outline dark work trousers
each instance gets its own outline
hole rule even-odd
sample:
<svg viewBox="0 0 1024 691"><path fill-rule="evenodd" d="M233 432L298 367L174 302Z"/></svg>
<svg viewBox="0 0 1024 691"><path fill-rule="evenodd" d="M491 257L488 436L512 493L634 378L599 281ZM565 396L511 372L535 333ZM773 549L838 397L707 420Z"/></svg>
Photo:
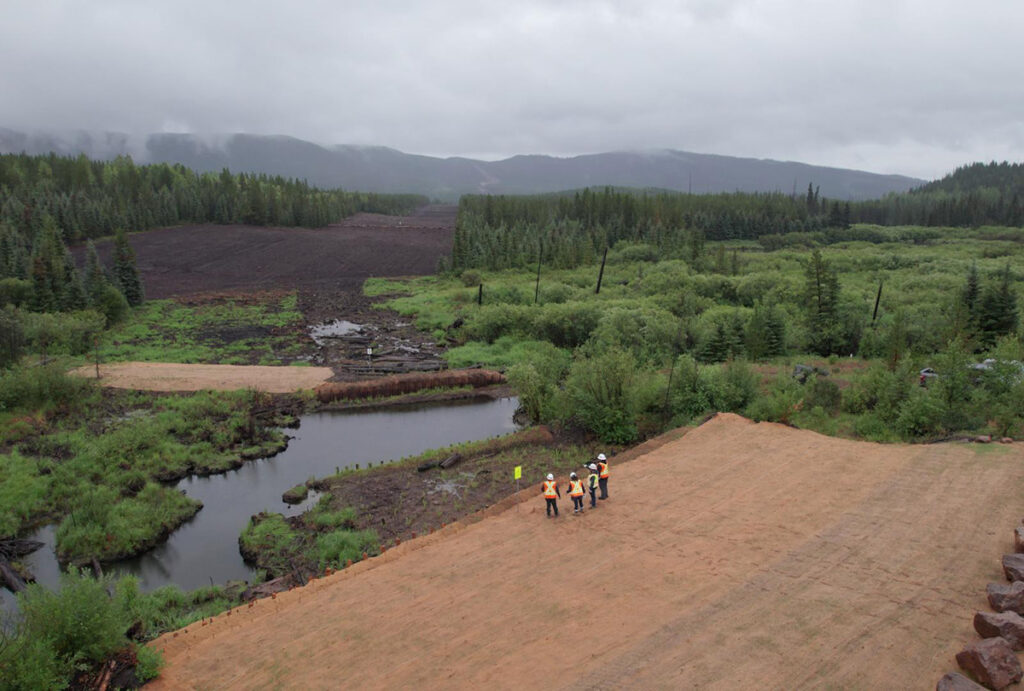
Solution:
<svg viewBox="0 0 1024 691"><path fill-rule="evenodd" d="M608 478L599 478L600 493L600 499L608 499Z"/></svg>
<svg viewBox="0 0 1024 691"><path fill-rule="evenodd" d="M589 488L590 502L592 508L596 507L597 503L597 488Z"/></svg>
<svg viewBox="0 0 1024 691"><path fill-rule="evenodd" d="M556 499L552 498L546 498L547 506L546 505L547 515L550 517L552 513L552 508L556 517L558 516L558 509Z"/></svg>
<svg viewBox="0 0 1024 691"><path fill-rule="evenodd" d="M573 503L574 511L582 511L584 507L583 504L583 496L578 497L574 496L570 498L572 498Z"/></svg>

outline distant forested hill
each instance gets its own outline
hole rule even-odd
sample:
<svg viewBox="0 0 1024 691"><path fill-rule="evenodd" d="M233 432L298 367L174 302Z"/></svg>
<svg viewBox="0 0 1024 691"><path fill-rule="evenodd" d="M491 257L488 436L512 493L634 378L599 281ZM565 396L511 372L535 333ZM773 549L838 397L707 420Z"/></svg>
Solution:
<svg viewBox="0 0 1024 691"><path fill-rule="evenodd" d="M1001 162L967 164L941 179L916 188L905 194L893 194L881 199L862 202L853 206L851 219L855 222L865 222L886 225L916 225L972 227L987 225L1021 227L1024 223L1024 164Z"/></svg>
<svg viewBox="0 0 1024 691"><path fill-rule="evenodd" d="M893 192L904 192L925 182L911 177L808 165L803 163L709 155L670 150L602 153L564 158L526 154L494 162L457 157L443 158L409 154L385 147L324 146L284 136L160 134L137 136L114 133L28 134L0 128L0 153L58 154L108 160L128 154L138 163L178 163L198 172L219 172L226 167L235 173L253 173L294 178L321 187L384 193L417 193L451 201L464 194L534 194L603 186L672 190L697 194L745 192L800 193L812 183L823 197L847 201L878 198Z"/></svg>
<svg viewBox="0 0 1024 691"><path fill-rule="evenodd" d="M1005 194L1024 194L1024 163L1011 163L1005 162L975 163L959 167L956 171L940 179L926 184L912 191L915 194L924 194L936 192L959 193L988 189L997 190Z"/></svg>

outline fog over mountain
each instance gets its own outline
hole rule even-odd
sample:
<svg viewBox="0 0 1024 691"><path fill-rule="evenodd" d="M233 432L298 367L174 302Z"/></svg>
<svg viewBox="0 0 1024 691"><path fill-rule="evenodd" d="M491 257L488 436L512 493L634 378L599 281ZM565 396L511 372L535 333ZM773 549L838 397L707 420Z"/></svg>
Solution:
<svg viewBox="0 0 1024 691"><path fill-rule="evenodd" d="M255 172L305 179L316 186L373 192L415 192L450 201L465 193L522 194L553 192L592 186L614 186L676 190L697 193L775 191L803 193L811 183L826 197L844 200L876 198L892 192L902 192L925 182L911 177L808 165L802 163L701 154L669 150L611 152L563 158L537 155L521 155L497 161L485 161L459 157L441 158L404 153L388 147L324 146L286 136L165 134L133 135L106 132L30 133L0 128L0 153L14 153L76 155L82 153L94 159L108 159L129 154L137 163L176 162L199 171Z"/></svg>

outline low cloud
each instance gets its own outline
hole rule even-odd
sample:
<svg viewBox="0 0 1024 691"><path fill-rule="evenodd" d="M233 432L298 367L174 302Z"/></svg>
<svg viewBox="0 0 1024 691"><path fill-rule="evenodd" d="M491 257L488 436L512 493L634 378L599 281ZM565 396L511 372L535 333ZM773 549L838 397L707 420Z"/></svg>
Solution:
<svg viewBox="0 0 1024 691"><path fill-rule="evenodd" d="M286 134L326 144L385 145L416 153L500 157L521 153L565 155L611 150L673 148L709 153L772 158L935 178L971 160L1024 160L1024 93L1015 87L1022 50L1016 33L1024 21L1024 5L985 0L968 4L942 0L866 0L848 5L792 0L665 0L657 2L477 2L440 0L434 3L216 2L139 3L122 0L7 1L0 9L0 127L98 131Z"/></svg>

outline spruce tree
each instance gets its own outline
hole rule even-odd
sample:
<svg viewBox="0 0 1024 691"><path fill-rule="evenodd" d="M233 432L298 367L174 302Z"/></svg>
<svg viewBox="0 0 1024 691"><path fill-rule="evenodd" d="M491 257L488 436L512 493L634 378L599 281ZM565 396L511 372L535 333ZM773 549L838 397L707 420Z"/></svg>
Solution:
<svg viewBox="0 0 1024 691"><path fill-rule="evenodd" d="M98 254L91 239L87 244L86 266L84 284L85 291L90 305L96 306L100 304L105 289L109 284L107 277L99 259Z"/></svg>
<svg viewBox="0 0 1024 691"><path fill-rule="evenodd" d="M978 324L981 338L984 344L990 346L1001 336L1015 333L1018 323L1018 313L1016 301L1016 294L1013 288L1009 263L1000 274L998 283L987 287L982 295L978 311Z"/></svg>
<svg viewBox="0 0 1024 691"><path fill-rule="evenodd" d="M113 278L115 283L127 301L129 305L136 306L141 305L144 299L143 287L136 266L134 253L127 239L126 233L120 227L115 234Z"/></svg>
<svg viewBox="0 0 1024 691"><path fill-rule="evenodd" d="M815 249L805 271L804 301L806 310L808 331L810 335L810 349L821 355L829 355L835 352L841 339L838 309L839 305L839 284L837 274L827 261L823 259L819 250Z"/></svg>
<svg viewBox="0 0 1024 691"><path fill-rule="evenodd" d="M973 335L978 325L980 304L979 299L980 289L979 278L976 263L972 263L967 275L966 282L962 294L961 301L965 309L966 322L965 329L968 335Z"/></svg>
<svg viewBox="0 0 1024 691"><path fill-rule="evenodd" d="M68 251L64 266L64 273L59 300L61 311L72 311L84 309L88 302L80 274L76 267L73 259Z"/></svg>

